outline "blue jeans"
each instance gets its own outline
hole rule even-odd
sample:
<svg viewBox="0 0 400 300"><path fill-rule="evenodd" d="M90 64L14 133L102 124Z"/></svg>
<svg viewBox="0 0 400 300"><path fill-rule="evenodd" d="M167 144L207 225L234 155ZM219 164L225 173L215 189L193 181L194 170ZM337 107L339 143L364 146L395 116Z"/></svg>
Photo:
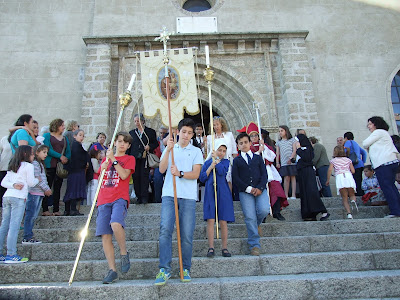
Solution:
<svg viewBox="0 0 400 300"><path fill-rule="evenodd" d="M260 237L258 233L258 227L262 222L265 217L269 214L270 206L268 194L266 189L264 189L261 195L256 197L251 194L244 192L239 192L239 197L246 224L248 236L248 242L250 250L255 247L260 248Z"/></svg>
<svg viewBox="0 0 400 300"><path fill-rule="evenodd" d="M0 253L2 253L4 242L7 234L7 255L17 255L17 243L18 233L24 213L25 209L25 200L20 198L10 197L3 197L2 212L2 220L0 230Z"/></svg>
<svg viewBox="0 0 400 300"><path fill-rule="evenodd" d="M172 252L172 237L175 221L175 215L174 198L172 197L166 196L162 198L160 230L159 240L160 254L159 268L164 268L168 274L171 270ZM180 231L181 237L182 258L183 268L190 271L192 254L193 234L195 226L195 212L196 200L188 199L178 198Z"/></svg>
<svg viewBox="0 0 400 300"><path fill-rule="evenodd" d="M154 185L154 197L155 203L161 203L162 190L164 181L164 176L163 174L159 172L159 168L155 168L154 171L154 175L153 179Z"/></svg>
<svg viewBox="0 0 400 300"><path fill-rule="evenodd" d="M44 196L28 194L28 196L26 202L26 206L24 224L24 234L23 238L26 240L31 240L29 239L33 238L33 234L32 230L35 222L37 218L42 204L42 200Z"/></svg>
<svg viewBox="0 0 400 300"><path fill-rule="evenodd" d="M317 174L319 177L322 188L322 195L325 197L332 197L330 186L326 186L325 184L327 180L327 172L329 168L328 164L317 169Z"/></svg>
<svg viewBox="0 0 400 300"><path fill-rule="evenodd" d="M397 170L399 164L397 163L387 165L382 165L375 169L375 171L379 184L387 202L390 210L390 214L400 216L400 195L394 183Z"/></svg>

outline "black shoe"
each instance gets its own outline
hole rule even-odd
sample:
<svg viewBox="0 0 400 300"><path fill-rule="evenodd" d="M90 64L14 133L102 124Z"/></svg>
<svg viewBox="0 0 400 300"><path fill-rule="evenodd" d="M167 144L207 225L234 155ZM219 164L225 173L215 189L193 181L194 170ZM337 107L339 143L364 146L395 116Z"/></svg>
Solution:
<svg viewBox="0 0 400 300"><path fill-rule="evenodd" d="M320 221L325 221L329 218L330 214L328 212L327 215L323 217L320 218Z"/></svg>
<svg viewBox="0 0 400 300"><path fill-rule="evenodd" d="M275 214L274 213L273 217L280 221L285 221L285 218L279 213Z"/></svg>
<svg viewBox="0 0 400 300"><path fill-rule="evenodd" d="M222 256L225 257L231 257L231 253L228 253L230 252L226 249L222 249Z"/></svg>
<svg viewBox="0 0 400 300"><path fill-rule="evenodd" d="M209 248L207 253L207 257L212 258L216 255L215 254L214 248Z"/></svg>
<svg viewBox="0 0 400 300"><path fill-rule="evenodd" d="M64 211L64 216L70 216L70 212L66 211Z"/></svg>
<svg viewBox="0 0 400 300"><path fill-rule="evenodd" d="M306 218L302 220L306 221L317 221L317 219L315 218Z"/></svg>
<svg viewBox="0 0 400 300"><path fill-rule="evenodd" d="M83 214L78 211L71 211L70 214L70 216L82 216L85 214Z"/></svg>

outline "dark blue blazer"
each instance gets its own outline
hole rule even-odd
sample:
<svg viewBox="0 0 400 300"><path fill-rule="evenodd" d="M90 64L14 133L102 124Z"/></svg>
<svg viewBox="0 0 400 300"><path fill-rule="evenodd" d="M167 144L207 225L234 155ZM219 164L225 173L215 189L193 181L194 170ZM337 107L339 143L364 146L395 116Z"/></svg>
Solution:
<svg viewBox="0 0 400 300"><path fill-rule="evenodd" d="M262 192L266 187L268 178L265 164L262 157L259 155L253 154L253 158L249 166L240 154L233 160L232 176L232 180L234 185L238 188L239 192L245 192L246 188L250 186L260 189Z"/></svg>

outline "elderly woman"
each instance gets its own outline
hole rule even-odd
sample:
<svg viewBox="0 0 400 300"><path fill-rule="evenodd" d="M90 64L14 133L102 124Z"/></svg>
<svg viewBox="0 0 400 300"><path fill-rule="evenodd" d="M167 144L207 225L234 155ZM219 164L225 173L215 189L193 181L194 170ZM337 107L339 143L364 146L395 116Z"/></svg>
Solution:
<svg viewBox="0 0 400 300"><path fill-rule="evenodd" d="M216 116L213 118L214 138L217 139L224 139L227 146L227 157L230 162L230 166L226 178L230 187L231 187L232 178L231 173L233 161L233 158L237 156L237 149L235 139L232 132L228 131L228 127L226 121L222 117ZM207 153L210 153L210 149L212 149L212 144L211 146L212 140L211 135L207 135Z"/></svg>
<svg viewBox="0 0 400 300"><path fill-rule="evenodd" d="M374 116L369 118L367 127L371 133L369 137L363 141L363 147L369 151L370 159L374 169L381 188L389 205L390 213L387 218L400 217L400 195L395 185L395 178L399 162L397 158L398 153L388 132L389 126L382 117Z"/></svg>

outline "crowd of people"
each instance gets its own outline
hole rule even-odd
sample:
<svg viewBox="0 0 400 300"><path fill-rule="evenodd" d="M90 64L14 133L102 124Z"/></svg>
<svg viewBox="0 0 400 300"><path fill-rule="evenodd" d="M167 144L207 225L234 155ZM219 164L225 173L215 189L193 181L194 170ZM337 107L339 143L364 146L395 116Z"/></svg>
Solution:
<svg viewBox="0 0 400 300"><path fill-rule="evenodd" d="M339 137L330 160L324 146L314 137L308 137L303 129L298 129L294 137L286 125L279 126L279 141L273 141L266 130L260 128L253 122L237 130L236 139L223 117L213 117L213 135L204 135L204 127L187 118L180 121L177 129L172 132L162 125L157 136L155 130L146 126L146 120L142 114L136 114L133 119L135 127L129 133L119 132L113 145L106 144L107 136L102 132L98 133L95 141L86 150L83 145L85 134L76 121L69 121L66 127L62 119L55 119L39 131L39 125L31 115L22 115L10 129L10 134L0 140L0 149L2 220L0 231L1 250L7 237L7 255L0 254L0 263L20 263L28 261L16 253L18 231L25 213L22 244L34 244L41 243L34 237L33 228L41 209L43 217L80 216L80 205L93 203L96 190L101 184L97 204L96 235L102 237L103 248L110 268L102 283L111 283L118 278L112 237L113 233L120 248L121 272L126 274L131 266L125 240L125 218L130 203L144 205L151 202L161 203L159 272L154 283L163 286L171 276L172 236L175 221L174 188L178 200L182 251L183 281L191 281L190 274L196 202L203 201L203 218L207 223L208 250L205 255L210 258L215 257L214 228L217 218L221 229L222 257L231 257L228 247L228 224L235 221L233 201L240 200L248 235L249 255L259 256L261 251L261 225L268 215L280 221L286 221L281 211L293 199L300 198L302 220L307 221L324 221L331 217L320 197L331 197L330 178L334 170L336 190L341 196L348 219L352 219L354 209L358 210L356 196L361 196L366 205L389 205L389 218L400 217L400 195L395 183L399 176L399 138L389 136L387 123L380 117L368 118L369 137L363 141L362 147L356 143L352 132L346 132L343 137ZM61 188L64 182L66 186L65 196L61 197ZM104 170L104 179L99 183L99 176ZM65 210L60 211L60 198ZM368 155L372 165L366 165ZM219 202L216 210L215 199Z"/></svg>

